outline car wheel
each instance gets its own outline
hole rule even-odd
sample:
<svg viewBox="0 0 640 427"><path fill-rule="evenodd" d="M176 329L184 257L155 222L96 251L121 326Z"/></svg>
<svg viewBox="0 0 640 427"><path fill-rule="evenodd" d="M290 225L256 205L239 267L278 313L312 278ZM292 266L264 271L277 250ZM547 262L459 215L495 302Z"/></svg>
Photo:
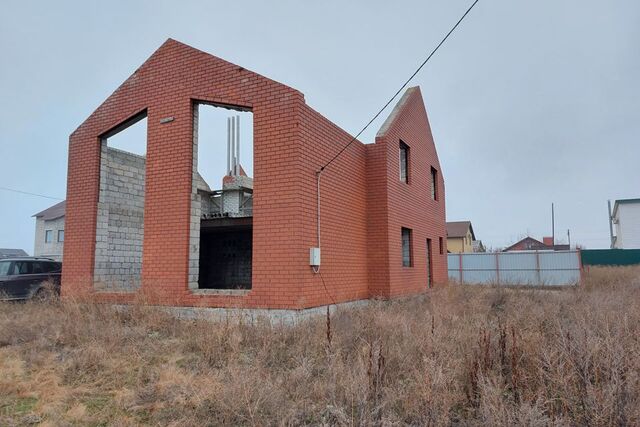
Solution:
<svg viewBox="0 0 640 427"><path fill-rule="evenodd" d="M43 288L39 288L34 295L33 294L32 300L39 303L45 303L49 302L53 300L56 294L49 289Z"/></svg>

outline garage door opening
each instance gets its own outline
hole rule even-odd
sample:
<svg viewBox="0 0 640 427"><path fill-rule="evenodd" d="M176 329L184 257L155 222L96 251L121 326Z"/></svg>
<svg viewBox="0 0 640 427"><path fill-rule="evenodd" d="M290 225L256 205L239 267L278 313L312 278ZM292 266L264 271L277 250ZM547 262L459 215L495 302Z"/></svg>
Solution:
<svg viewBox="0 0 640 427"><path fill-rule="evenodd" d="M194 163L193 170L190 268L190 288L212 290L251 289L253 235L252 231L253 201L253 114L248 108L195 102L194 107Z"/></svg>

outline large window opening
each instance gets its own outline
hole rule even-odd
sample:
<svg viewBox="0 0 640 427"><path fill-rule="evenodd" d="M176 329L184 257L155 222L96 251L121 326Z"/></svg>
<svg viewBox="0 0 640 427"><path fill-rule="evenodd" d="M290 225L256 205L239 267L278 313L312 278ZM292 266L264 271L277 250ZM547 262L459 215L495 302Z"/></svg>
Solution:
<svg viewBox="0 0 640 427"><path fill-rule="evenodd" d="M192 226L190 264L190 289L233 290L246 290L251 288L253 234L252 229L253 207L253 114L249 109L234 106L194 103L194 157L192 195Z"/></svg>
<svg viewBox="0 0 640 427"><path fill-rule="evenodd" d="M100 290L119 291L133 291L140 287L144 230L144 214L147 130L146 110L122 123L100 137L101 152L100 165L100 183L96 232L96 245L94 278L96 288Z"/></svg>

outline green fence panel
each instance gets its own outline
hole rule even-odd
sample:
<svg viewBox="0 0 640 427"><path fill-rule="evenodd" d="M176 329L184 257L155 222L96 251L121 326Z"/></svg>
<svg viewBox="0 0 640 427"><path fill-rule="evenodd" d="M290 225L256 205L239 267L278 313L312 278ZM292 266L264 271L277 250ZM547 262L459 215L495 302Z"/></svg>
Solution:
<svg viewBox="0 0 640 427"><path fill-rule="evenodd" d="M583 266L595 265L604 266L619 266L640 264L640 249L598 249L588 250L581 250L581 259Z"/></svg>

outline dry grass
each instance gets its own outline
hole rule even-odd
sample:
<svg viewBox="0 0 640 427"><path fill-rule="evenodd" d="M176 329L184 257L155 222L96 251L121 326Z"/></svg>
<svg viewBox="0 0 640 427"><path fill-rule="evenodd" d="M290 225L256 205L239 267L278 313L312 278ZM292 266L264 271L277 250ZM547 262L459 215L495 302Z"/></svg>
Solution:
<svg viewBox="0 0 640 427"><path fill-rule="evenodd" d="M49 304L0 304L0 426L39 423L46 425L301 425L405 425L640 425L640 268L592 269L581 289L558 291L506 290L452 286L421 301L378 302L363 310L343 311L332 317L328 334L326 319L320 318L292 327L179 320L147 306L120 312L108 306L66 302Z"/></svg>

